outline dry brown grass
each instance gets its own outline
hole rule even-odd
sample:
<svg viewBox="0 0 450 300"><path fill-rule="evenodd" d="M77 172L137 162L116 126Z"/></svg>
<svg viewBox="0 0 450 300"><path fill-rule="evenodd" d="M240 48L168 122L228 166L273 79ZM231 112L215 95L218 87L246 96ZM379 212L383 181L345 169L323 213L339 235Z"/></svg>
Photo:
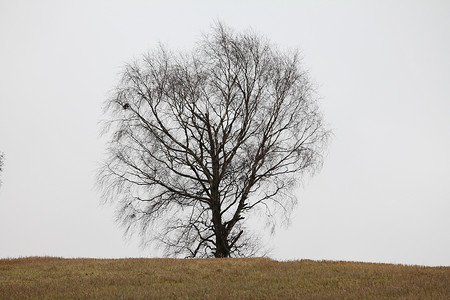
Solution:
<svg viewBox="0 0 450 300"><path fill-rule="evenodd" d="M343 262L329 262L301 261L279 262L263 258L235 259L198 259L188 260L166 259L76 259L42 258L0 259L0 299L28 299L32 298L55 299L150 299L154 298L171 299L308 299L384 299L388 298L403 299L450 299L450 267L429 267Z"/></svg>

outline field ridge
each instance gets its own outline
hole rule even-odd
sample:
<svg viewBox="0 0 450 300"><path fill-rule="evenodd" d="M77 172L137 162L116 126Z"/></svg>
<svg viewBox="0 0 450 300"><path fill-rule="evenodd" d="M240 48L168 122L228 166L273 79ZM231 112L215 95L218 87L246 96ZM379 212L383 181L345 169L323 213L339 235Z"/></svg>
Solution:
<svg viewBox="0 0 450 300"><path fill-rule="evenodd" d="M266 258L189 259L174 259L164 258L90 259L86 258L72 259L53 257L28 257L15 259L0 259L0 299L114 299L118 298L135 299L322 299L450 299L450 267L433 267L354 262L301 260L297 261L277 261Z"/></svg>

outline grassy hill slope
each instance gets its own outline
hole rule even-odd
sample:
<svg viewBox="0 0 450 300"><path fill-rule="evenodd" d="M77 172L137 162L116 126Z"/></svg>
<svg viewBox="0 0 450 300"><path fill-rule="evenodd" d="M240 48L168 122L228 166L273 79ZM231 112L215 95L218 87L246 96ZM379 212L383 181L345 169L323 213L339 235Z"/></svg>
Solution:
<svg viewBox="0 0 450 300"><path fill-rule="evenodd" d="M49 299L85 298L104 299L122 298L127 299L147 298L216 299L269 299L322 298L335 299L339 298L370 299L392 298L397 299L450 299L450 267L426 267L346 262L314 261L301 261L279 262L264 258L228 259L194 259L190 260L170 259L76 259L46 258L31 257L19 259L0 259L0 299L44 298Z"/></svg>

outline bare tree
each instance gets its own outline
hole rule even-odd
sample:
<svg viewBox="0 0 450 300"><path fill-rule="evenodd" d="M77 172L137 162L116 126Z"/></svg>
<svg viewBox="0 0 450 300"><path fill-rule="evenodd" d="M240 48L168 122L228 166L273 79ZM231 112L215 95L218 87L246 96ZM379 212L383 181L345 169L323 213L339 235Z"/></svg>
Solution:
<svg viewBox="0 0 450 300"><path fill-rule="evenodd" d="M99 174L99 181L105 201L115 202L119 209L118 220L130 231L138 230L144 236L163 243L168 254L191 257L224 257L254 255L254 238L243 221L259 209L271 223L281 217L287 217L297 199L291 191L303 176L321 167L322 155L329 133L324 127L306 72L299 69L299 53L282 53L264 39L252 33L239 34L219 23L198 44L192 53L175 55L162 48L145 56L142 61L127 65L123 71L121 80L105 107L107 117L105 131L110 138L109 155Z"/></svg>
<svg viewBox="0 0 450 300"><path fill-rule="evenodd" d="M0 152L0 174L3 170L4 160L4 153ZM1 178L0 177L0 187L2 183Z"/></svg>

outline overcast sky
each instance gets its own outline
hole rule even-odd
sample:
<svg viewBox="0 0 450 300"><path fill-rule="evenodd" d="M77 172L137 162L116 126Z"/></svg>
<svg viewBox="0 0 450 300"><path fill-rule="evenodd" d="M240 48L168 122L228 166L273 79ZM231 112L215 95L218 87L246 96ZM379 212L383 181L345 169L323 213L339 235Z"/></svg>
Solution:
<svg viewBox="0 0 450 300"><path fill-rule="evenodd" d="M450 1L79 1L38 1L0 0L0 149L6 157L0 192L0 257L38 256L85 257L155 257L159 252L139 248L139 238L124 240L123 230L114 223L114 207L101 206L95 184L95 172L105 153L105 141L100 138L98 122L102 117L102 105L117 81L121 66L162 43L174 50L189 50L217 19L238 31L252 28L283 48L299 48L304 58L303 63L316 85L321 98L320 106L326 121L335 132L322 171L314 177L307 179L298 191L299 204L294 211L291 226L277 231L270 243L272 258L283 260L289 259L342 260L450 266Z"/></svg>

